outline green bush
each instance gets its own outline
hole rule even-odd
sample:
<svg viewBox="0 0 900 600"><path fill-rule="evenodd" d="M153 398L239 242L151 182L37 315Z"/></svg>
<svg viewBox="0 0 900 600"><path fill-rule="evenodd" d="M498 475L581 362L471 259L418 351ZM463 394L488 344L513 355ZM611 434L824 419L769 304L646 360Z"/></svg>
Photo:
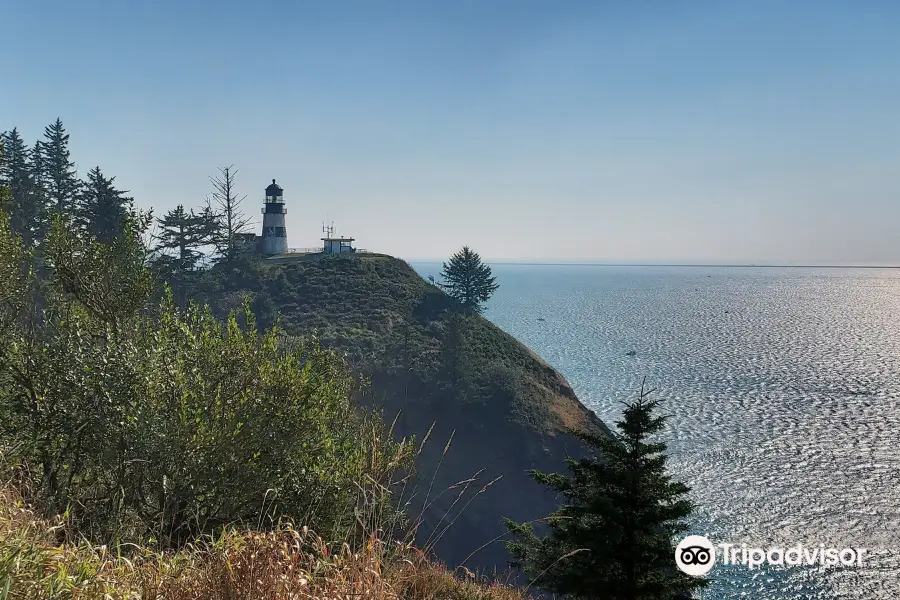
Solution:
<svg viewBox="0 0 900 600"><path fill-rule="evenodd" d="M357 410L350 399L356 383L343 357L321 347L314 338L283 339L276 326L260 332L248 301L221 321L205 306L177 307L170 291L157 306L145 261L140 219L132 218L125 236L105 246L74 232L65 221L57 220L43 252L48 272L46 281L24 268L29 258L0 212L0 287L7 291L0 307L0 323L6 330L0 344L0 428L34 485L34 498L46 512L68 511L80 532L96 540L156 540L164 545L178 545L197 535L237 521L258 526L287 514L309 525L325 536L342 539L359 528L361 517L384 519L389 508L384 483L405 459L409 445L391 442L379 416ZM37 302L43 310L30 320L21 317L23 306Z"/></svg>

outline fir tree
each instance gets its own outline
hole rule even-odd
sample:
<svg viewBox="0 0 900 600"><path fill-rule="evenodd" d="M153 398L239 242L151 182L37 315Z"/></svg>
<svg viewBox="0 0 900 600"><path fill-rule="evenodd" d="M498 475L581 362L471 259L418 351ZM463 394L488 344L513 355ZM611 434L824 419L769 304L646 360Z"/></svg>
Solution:
<svg viewBox="0 0 900 600"><path fill-rule="evenodd" d="M535 585L555 594L586 599L621 600L669 600L706 585L708 581L681 573L676 569L674 537L686 531L685 519L691 514L693 506L687 498L689 488L666 473L666 444L648 440L664 427L665 417L653 415L659 401L649 399L643 388L638 399L627 404L614 439L598 435L580 434L589 446L600 452L600 456L583 460L568 459L570 475L531 472L537 482L561 493L565 499L564 504L548 518L549 534L539 538L530 525L506 521L516 539L507 545L516 560L515 564L532 577Z"/></svg>
<svg viewBox="0 0 900 600"><path fill-rule="evenodd" d="M218 236L220 223L219 217L208 203L200 212L195 214L192 208L191 215L194 220L192 224L195 234L197 247L214 246Z"/></svg>
<svg viewBox="0 0 900 600"><path fill-rule="evenodd" d="M183 205L179 205L157 220L157 224L161 229L161 233L156 235L157 244L155 250L168 256L174 251L174 267L180 270L192 270L202 255L200 249L205 246L210 245L214 234L213 219L207 211L197 215L184 209Z"/></svg>
<svg viewBox="0 0 900 600"><path fill-rule="evenodd" d="M18 174L23 174L27 172L28 156L28 150L16 127L10 131L4 132L1 137L4 152L2 161L0 161L0 178L9 186Z"/></svg>
<svg viewBox="0 0 900 600"><path fill-rule="evenodd" d="M51 210L69 216L74 216L79 182L76 174L74 162L70 161L69 137L59 118L53 124L45 128L45 140L41 145L41 160L44 172L49 205Z"/></svg>
<svg viewBox="0 0 900 600"><path fill-rule="evenodd" d="M35 143L31 151L30 158L31 156L30 168L31 174L36 186L46 194L46 171L43 159L44 152L42 143L39 139Z"/></svg>
<svg viewBox="0 0 900 600"><path fill-rule="evenodd" d="M49 204L47 192L46 177L46 171L43 159L43 147L42 142L38 139L32 148L30 155L30 162L29 166L33 184L33 201L37 209L38 218L35 230L35 236L39 243L44 240L48 232L50 226L49 211Z"/></svg>
<svg viewBox="0 0 900 600"><path fill-rule="evenodd" d="M105 177L98 165L88 172L86 181L82 182L75 209L75 223L100 243L108 243L117 237L122 233L127 216L134 210L134 199L126 196L127 192L115 188L114 183L115 177Z"/></svg>
<svg viewBox="0 0 900 600"><path fill-rule="evenodd" d="M30 153L16 128L3 135L4 156L0 164L0 178L8 189L10 225L21 237L26 246L30 247L39 242L45 231L47 221L43 195L32 174L32 166L29 161Z"/></svg>
<svg viewBox="0 0 900 600"><path fill-rule="evenodd" d="M475 313L482 312L484 303L492 296L498 286L489 266L482 263L480 256L466 246L451 257L448 263L444 263L442 267L442 275L444 282L441 287L451 296L458 300L467 311Z"/></svg>
<svg viewBox="0 0 900 600"><path fill-rule="evenodd" d="M9 213L11 201L11 195L4 179L0 176L0 211L7 214ZM0 136L0 165L2 165L4 160L4 147L2 141L2 136Z"/></svg>

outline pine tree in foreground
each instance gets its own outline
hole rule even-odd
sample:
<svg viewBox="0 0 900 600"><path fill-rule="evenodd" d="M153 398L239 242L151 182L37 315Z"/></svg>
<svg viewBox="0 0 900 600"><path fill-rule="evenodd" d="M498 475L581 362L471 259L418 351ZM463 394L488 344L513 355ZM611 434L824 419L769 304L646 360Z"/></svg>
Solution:
<svg viewBox="0 0 900 600"><path fill-rule="evenodd" d="M694 508L687 498L690 488L672 479L666 472L666 444L648 440L663 429L665 417L653 415L659 401L647 399L650 393L642 388L638 399L626 404L623 419L616 423L618 431L613 439L597 435L578 435L592 448L599 451L600 458L568 459L570 475L531 472L532 477L538 482L561 493L565 499L563 505L548 518L549 534L540 538L530 525L506 521L515 539L507 544L515 559L514 565L525 570L534 585L549 592L576 598L604 600L670 600L707 585L707 580L692 577L678 571L675 564L675 537L687 530L685 520Z"/></svg>
<svg viewBox="0 0 900 600"><path fill-rule="evenodd" d="M484 264L479 255L465 245L461 250L454 254L447 263L443 263L441 276L444 280L442 287L449 295L458 300L467 311L478 313L482 312L484 303L491 297L498 287L489 266Z"/></svg>

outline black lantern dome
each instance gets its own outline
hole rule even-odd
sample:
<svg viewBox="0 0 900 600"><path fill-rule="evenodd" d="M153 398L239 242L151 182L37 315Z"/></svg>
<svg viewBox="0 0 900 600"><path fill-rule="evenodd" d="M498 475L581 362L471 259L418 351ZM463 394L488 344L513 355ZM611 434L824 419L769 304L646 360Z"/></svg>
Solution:
<svg viewBox="0 0 900 600"><path fill-rule="evenodd" d="M273 179L271 184L265 189L266 196L279 196L283 195L283 188L276 184L275 179Z"/></svg>

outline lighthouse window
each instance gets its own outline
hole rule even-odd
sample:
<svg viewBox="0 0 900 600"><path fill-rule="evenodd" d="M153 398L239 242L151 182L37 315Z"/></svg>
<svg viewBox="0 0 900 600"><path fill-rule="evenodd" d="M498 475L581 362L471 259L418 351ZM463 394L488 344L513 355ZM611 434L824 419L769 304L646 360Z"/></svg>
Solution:
<svg viewBox="0 0 900 600"><path fill-rule="evenodd" d="M275 227L275 237L286 237L286 228L284 227Z"/></svg>

